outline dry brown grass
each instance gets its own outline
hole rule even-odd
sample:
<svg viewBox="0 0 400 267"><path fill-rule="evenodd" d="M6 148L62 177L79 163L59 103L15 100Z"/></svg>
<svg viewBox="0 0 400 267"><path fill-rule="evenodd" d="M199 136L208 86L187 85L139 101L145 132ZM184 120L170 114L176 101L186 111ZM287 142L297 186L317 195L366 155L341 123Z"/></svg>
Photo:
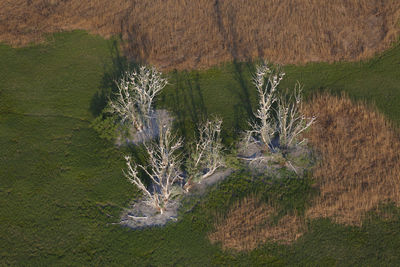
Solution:
<svg viewBox="0 0 400 267"><path fill-rule="evenodd" d="M62 30L83 29L108 37L115 34L121 34L125 42L124 48L126 53L135 59L156 65L165 69L201 68L236 59L240 60L263 57L279 63L300 63L316 61L356 60L368 57L387 48L399 33L400 0L272 0L268 1L260 0L145 0L94 0L90 1L72 0L2 0L0 4L0 40L15 45L24 45L32 41L36 42L43 39L43 34Z"/></svg>
<svg viewBox="0 0 400 267"><path fill-rule="evenodd" d="M380 203L393 202L400 206L400 136L387 120L379 113L361 104L353 104L348 98L323 95L314 98L307 107L308 114L318 114L318 121L311 130L308 135L310 143L321 154L321 161L314 171L314 175L317 179L321 194L315 201L307 213L308 218L328 217L339 223L355 225L360 225L366 212L377 208Z"/></svg>
<svg viewBox="0 0 400 267"><path fill-rule="evenodd" d="M297 239L302 233L301 229L302 225L298 217L294 215L287 215L281 218L276 226L272 221L275 211L273 207L264 203L260 203L255 197L248 197L234 204L225 218L219 218L215 225L215 231L209 235L210 242L220 242L223 249L246 250L251 250L257 247L258 245L269 241L281 243L289 243Z"/></svg>
<svg viewBox="0 0 400 267"><path fill-rule="evenodd" d="M378 211L377 215L385 219L391 219L383 210L377 210L380 204L392 202L400 207L400 136L398 132L380 113L361 103L355 104L345 96L339 97L324 94L314 97L305 107L305 112L309 115L318 114L318 121L307 134L310 143L320 155L320 161L313 171L321 194L315 198L306 212L306 217L310 219L321 218L329 218L338 223L349 225L361 225L365 214L369 211ZM226 218L220 218L215 225L215 231L208 236L212 242L221 242L223 249L248 250L256 248L259 244L268 241L283 243L289 243L295 240L301 235L304 228L300 219L296 216L288 215L282 218L277 225L272 224L272 219L276 211L272 206L261 203L253 196L235 204L228 213Z"/></svg>

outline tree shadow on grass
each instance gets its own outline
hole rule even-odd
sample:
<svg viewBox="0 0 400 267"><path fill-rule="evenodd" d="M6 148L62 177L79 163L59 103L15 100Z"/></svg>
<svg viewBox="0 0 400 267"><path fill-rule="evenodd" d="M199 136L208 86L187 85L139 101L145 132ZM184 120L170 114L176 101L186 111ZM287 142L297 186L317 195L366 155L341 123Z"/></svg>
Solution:
<svg viewBox="0 0 400 267"><path fill-rule="evenodd" d="M242 131L248 128L248 122L253 116L253 109L252 104L256 98L256 92L249 80L249 73L254 73L254 66L252 61L240 62L234 59L231 71L231 76L225 86L231 86L231 80L234 79L234 85L230 91L230 95L226 95L230 102L228 107L207 107L207 100L214 96L202 81L202 74L198 71L173 71L168 74L169 84L156 99L155 106L158 109L167 109L175 118L174 125L180 135L181 135L187 140L193 139L198 124L211 116L210 110L223 110L222 114L229 116L229 122L223 129L222 136L227 138L232 141L236 139L240 135ZM113 97L118 88L115 82L120 78L123 72L137 68L138 64L135 62L129 62L121 53L116 39L109 48L111 60L111 64L104 64L104 75L100 86L98 90L92 98L89 109L95 118L100 115L106 106L109 99ZM232 114L225 112L228 110L233 110Z"/></svg>
<svg viewBox="0 0 400 267"><path fill-rule="evenodd" d="M242 130L247 129L249 120L255 116L253 114L252 99L255 95L255 88L253 88L249 85L249 81L246 77L245 72L251 73L255 73L254 65L251 61L241 62L234 60L233 62L234 70L233 74L234 78L238 85L238 89L233 92L236 96L239 102L234 105L234 120L235 138Z"/></svg>
<svg viewBox="0 0 400 267"><path fill-rule="evenodd" d="M203 95L203 91L200 84L200 76L197 71L190 73L186 71L181 72L175 71L170 73L169 82L169 87L161 95L158 103L162 108L166 108L174 115L176 128L180 131L180 133L185 139L189 140L193 138L193 134L197 124L204 120L208 114Z"/></svg>
<svg viewBox="0 0 400 267"><path fill-rule="evenodd" d="M122 75L126 71L132 70L137 68L138 64L134 62L129 62L125 56L121 55L118 42L117 40L114 40L109 48L110 56L111 60L111 64L104 64L104 73L101 84L98 90L94 95L91 100L89 109L93 116L98 117L106 106L109 98L112 98L114 93L118 90L116 82Z"/></svg>

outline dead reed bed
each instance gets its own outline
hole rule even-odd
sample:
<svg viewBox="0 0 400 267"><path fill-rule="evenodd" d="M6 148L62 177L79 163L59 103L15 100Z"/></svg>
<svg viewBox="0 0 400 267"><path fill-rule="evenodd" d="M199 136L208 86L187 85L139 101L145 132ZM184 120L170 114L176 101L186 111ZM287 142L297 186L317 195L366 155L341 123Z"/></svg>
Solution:
<svg viewBox="0 0 400 267"><path fill-rule="evenodd" d="M315 97L306 108L308 114L318 114L318 120L308 134L309 142L320 155L322 159L313 172L320 190L320 196L316 199L307 213L308 218L330 217L334 222L352 225L361 225L365 213L375 209L382 203L391 202L400 205L400 135L380 113L360 103L356 104L344 96L336 97L325 94Z"/></svg>
<svg viewBox="0 0 400 267"><path fill-rule="evenodd" d="M0 40L17 46L43 40L43 34L65 30L82 29L107 37L114 35L121 35L124 41L123 47L126 54L137 60L159 66L165 70L174 69L203 68L233 59L242 60L254 58L266 58L279 63L303 63L313 61L358 60L368 57L389 47L399 34L400 1L396 0L255 0L251 1L239 0L117 0L113 1L101 0L86 1L74 0L8 0L0 2Z"/></svg>
<svg viewBox="0 0 400 267"><path fill-rule="evenodd" d="M305 112L310 115L318 114L317 122L307 134L309 142L319 155L320 161L313 171L320 193L312 202L306 213L306 218L310 219L321 218L328 218L337 223L360 226L367 212L372 211L383 212L377 207L390 202L400 206L400 135L397 129L389 122L379 112L363 103L354 103L344 95L340 97L325 94L314 97L305 107ZM304 226L297 216L287 215L280 219L278 224L273 224L272 219L276 211L274 207L258 201L256 197L248 197L233 205L226 217L218 219L215 225L215 231L208 236L212 242L221 242L223 249L246 250L252 250L262 243L269 241L287 244L296 240L304 231Z"/></svg>
<svg viewBox="0 0 400 267"><path fill-rule="evenodd" d="M252 196L239 201L232 206L226 217L220 217L215 224L215 231L209 234L209 238L212 243L220 242L223 249L232 249L240 251L245 250L251 250L255 248L259 245L268 241L282 243L289 243L295 240L302 235L302 225L298 217L294 215L286 215L279 220L277 224L273 224L273 217L276 211L272 206L258 201L256 197Z"/></svg>

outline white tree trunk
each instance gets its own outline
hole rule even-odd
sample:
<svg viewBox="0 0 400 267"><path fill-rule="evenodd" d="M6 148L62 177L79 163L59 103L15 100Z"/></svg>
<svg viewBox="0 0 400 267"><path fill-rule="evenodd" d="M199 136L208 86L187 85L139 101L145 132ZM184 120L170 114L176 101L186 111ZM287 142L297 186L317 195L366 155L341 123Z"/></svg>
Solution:
<svg viewBox="0 0 400 267"><path fill-rule="evenodd" d="M253 79L253 82L258 92L259 102L258 108L255 114L257 121L250 124L252 129L246 133L246 141L250 142L254 140L261 142L267 149L270 144L273 137L276 132L276 123L273 116L273 104L277 102L276 92L279 84L285 74L279 70L275 71L270 68L266 62L256 67L256 73Z"/></svg>
<svg viewBox="0 0 400 267"><path fill-rule="evenodd" d="M286 96L283 96L279 99L277 113L278 125L279 141L279 145L284 148L297 145L305 141L304 139L298 141L300 134L310 127L315 121L315 117L310 118L306 118L301 112L302 104L302 88L298 82L294 89L294 93L287 100Z"/></svg>
<svg viewBox="0 0 400 267"><path fill-rule="evenodd" d="M281 93L279 98L277 93L278 86L285 74L279 70L274 71L269 68L265 62L258 66L254 78L254 84L258 92L259 102L258 108L255 114L256 121L250 124L252 129L246 132L245 141L246 147L251 143L255 143L260 144L270 151L275 152L278 150L287 151L288 148L301 144L304 140L300 140L301 134L314 123L316 117L310 118L306 118L302 113L302 96L301 94L302 88L297 84L294 89L294 94L289 96L287 93ZM251 163L258 164L272 160L275 156L273 154L269 155L261 155L249 158L243 158ZM277 134L279 138L279 143L272 144L272 140ZM296 169L288 160L287 165L297 173Z"/></svg>
<svg viewBox="0 0 400 267"><path fill-rule="evenodd" d="M118 115L123 123L126 122L131 123L136 130L140 132L149 126L153 112L152 105L156 96L167 84L167 80L162 77L162 73L157 71L154 67L149 68L145 66L141 66L138 71L126 72L118 82L116 82L118 90L115 96L115 99L109 101L109 105L113 113Z"/></svg>
<svg viewBox="0 0 400 267"><path fill-rule="evenodd" d="M178 139L172 134L169 125L161 125L158 141L144 146L149 157L149 165L145 166L133 163L129 156L125 157L128 171L125 174L129 181L137 186L145 195L147 202L162 213L164 211L171 199L172 188L178 180L182 179L180 168L181 162L181 157L178 151L182 146L182 139ZM137 168L140 167L150 178L152 183L151 190L146 187L138 176Z"/></svg>
<svg viewBox="0 0 400 267"><path fill-rule="evenodd" d="M208 120L202 124L198 126L199 136L190 155L189 162L189 174L190 176L186 185L184 186L187 192L192 184L194 179L199 178L199 182L215 173L216 170L224 165L223 152L222 154L223 148L222 141L220 136L222 123L222 119L216 117L214 120Z"/></svg>

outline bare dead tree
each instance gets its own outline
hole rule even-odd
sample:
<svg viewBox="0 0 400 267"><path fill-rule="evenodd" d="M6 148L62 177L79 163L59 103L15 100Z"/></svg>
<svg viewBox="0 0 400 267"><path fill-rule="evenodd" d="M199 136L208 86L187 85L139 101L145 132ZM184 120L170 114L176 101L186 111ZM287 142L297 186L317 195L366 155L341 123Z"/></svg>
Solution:
<svg viewBox="0 0 400 267"><path fill-rule="evenodd" d="M135 129L140 132L145 128L149 126L149 123L153 114L152 104L156 96L167 84L167 80L162 77L162 73L156 70L156 68L152 67L141 66L137 71L125 72L121 79L117 82L116 82L118 90L115 99L109 101L109 105L113 113L117 114L121 119L122 122L132 123Z"/></svg>
<svg viewBox="0 0 400 267"><path fill-rule="evenodd" d="M256 121L250 124L252 129L247 131L245 137L245 146L247 150L249 143L254 143L263 146L267 151L274 152L281 150L279 154L272 153L265 155L262 149L254 154L257 156L241 157L240 158L250 162L250 164L265 165L265 163L272 162L280 158L286 161L286 165L291 168L297 173L296 169L290 161L286 157L286 153L288 148L295 146L304 142L301 138L301 134L314 123L316 117L310 118L306 118L302 113L302 87L298 84L295 86L293 96L286 93L278 93L278 87L285 74L278 69L272 70L265 62L257 67L253 81L258 93L259 101L258 109L255 114ZM272 144L272 139L279 136L279 143Z"/></svg>
<svg viewBox="0 0 400 267"><path fill-rule="evenodd" d="M255 115L257 121L250 124L252 129L246 132L246 141L249 142L255 140L261 142L268 147L276 131L276 123L273 116L273 105L278 99L276 93L279 83L284 78L285 73L278 70L273 70L268 66L267 62L263 62L262 64L257 66L255 75L253 79L253 82L258 92L259 101L259 105Z"/></svg>
<svg viewBox="0 0 400 267"><path fill-rule="evenodd" d="M302 105L302 87L298 82L295 86L293 94L289 96L289 98L285 95L281 96L278 101L277 115L278 125L279 141L279 145L284 148L287 148L293 145L301 144L306 139L298 140L300 134L310 127L315 121L315 117L310 118L306 118L306 116L301 113Z"/></svg>
<svg viewBox="0 0 400 267"><path fill-rule="evenodd" d="M130 182L134 184L144 193L146 202L158 210L163 213L170 202L173 192L173 187L176 186L182 187L175 183L182 179L182 173L180 169L181 163L181 156L178 151L182 146L183 142L181 138L177 138L171 131L169 125L162 125L160 129L159 137L157 142L150 143L149 145L144 144L149 158L149 165L145 166L133 163L129 156L125 156L127 168L127 172L123 172ZM150 189L146 187L138 175L138 168L142 169L151 179L151 184Z"/></svg>
<svg viewBox="0 0 400 267"><path fill-rule="evenodd" d="M135 129L139 131L143 130L143 123L137 108L137 104L135 100L134 93L130 88L129 84L124 75L117 84L118 91L115 96L116 96L114 100L109 100L110 111L120 117L122 123L126 122L128 123L132 123Z"/></svg>
<svg viewBox="0 0 400 267"><path fill-rule="evenodd" d="M215 173L217 169L224 166L223 147L220 132L221 134L222 119L216 117L212 120L209 120L199 125L198 129L199 133L199 136L193 147L188 160L188 167L189 179L185 187L187 192L194 181L200 182Z"/></svg>

